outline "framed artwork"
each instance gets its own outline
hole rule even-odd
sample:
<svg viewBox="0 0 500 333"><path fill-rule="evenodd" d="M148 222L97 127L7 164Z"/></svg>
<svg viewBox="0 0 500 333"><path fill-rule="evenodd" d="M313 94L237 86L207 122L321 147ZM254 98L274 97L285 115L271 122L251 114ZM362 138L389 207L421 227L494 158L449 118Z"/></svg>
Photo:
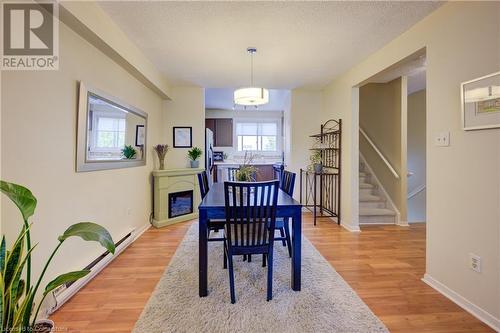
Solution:
<svg viewBox="0 0 500 333"><path fill-rule="evenodd" d="M145 129L144 125L136 125L135 142L135 146L141 147L144 146L145 140Z"/></svg>
<svg viewBox="0 0 500 333"><path fill-rule="evenodd" d="M213 160L216 161L224 161L224 152L222 151L214 151L213 154Z"/></svg>
<svg viewBox="0 0 500 333"><path fill-rule="evenodd" d="M192 146L192 127L173 127L173 147L176 148L191 148Z"/></svg>
<svg viewBox="0 0 500 333"><path fill-rule="evenodd" d="M468 81L461 84L461 93L462 121L464 130L474 130L485 129L500 128L500 71L492 74Z"/></svg>

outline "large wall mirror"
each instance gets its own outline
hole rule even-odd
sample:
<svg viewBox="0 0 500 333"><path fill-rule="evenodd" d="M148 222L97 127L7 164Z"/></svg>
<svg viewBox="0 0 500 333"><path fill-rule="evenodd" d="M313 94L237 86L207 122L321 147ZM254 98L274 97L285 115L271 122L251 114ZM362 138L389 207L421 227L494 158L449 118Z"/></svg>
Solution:
<svg viewBox="0 0 500 333"><path fill-rule="evenodd" d="M79 172L141 166L146 164L147 114L140 110L100 91L80 82L79 93L77 148L76 170Z"/></svg>

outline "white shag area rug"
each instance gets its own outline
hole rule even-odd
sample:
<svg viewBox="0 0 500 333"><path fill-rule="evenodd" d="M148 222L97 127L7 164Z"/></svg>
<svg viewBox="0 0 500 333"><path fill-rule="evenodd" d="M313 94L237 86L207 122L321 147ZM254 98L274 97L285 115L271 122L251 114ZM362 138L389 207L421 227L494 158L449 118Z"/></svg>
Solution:
<svg viewBox="0 0 500 333"><path fill-rule="evenodd" d="M350 287L304 236L302 244L302 291L296 292L290 288L291 270L291 260L288 256L286 248L279 242L275 243L273 290L273 298L271 302L266 301L267 268L263 268L261 255L253 255L251 263L243 262L241 256L235 256L235 275L236 304L230 304L228 271L223 269L223 248L221 242L209 242L208 278L209 296L201 298L198 295L198 223L193 223L180 245L137 322L133 332L138 333L182 332L298 332L340 332L345 333L364 332L388 332L385 326L370 310Z"/></svg>

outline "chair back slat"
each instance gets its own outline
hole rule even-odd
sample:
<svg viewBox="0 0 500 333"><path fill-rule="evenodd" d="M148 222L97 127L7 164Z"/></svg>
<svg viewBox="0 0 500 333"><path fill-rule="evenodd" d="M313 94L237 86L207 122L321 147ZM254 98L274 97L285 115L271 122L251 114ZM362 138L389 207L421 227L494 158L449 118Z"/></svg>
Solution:
<svg viewBox="0 0 500 333"><path fill-rule="evenodd" d="M206 171L201 171L203 172L198 173L198 179L201 197L202 199L205 197L209 190L209 184L208 180L207 173Z"/></svg>
<svg viewBox="0 0 500 333"><path fill-rule="evenodd" d="M229 167L228 169L227 167L228 177L228 181L229 181L233 182L237 180L236 177L236 173L238 172L239 168Z"/></svg>
<svg viewBox="0 0 500 333"><path fill-rule="evenodd" d="M276 215L276 210L278 195L279 181L271 181L267 182L224 182L227 239L229 246L243 248L247 247L264 246L272 244L274 237L274 233L269 230L274 230Z"/></svg>
<svg viewBox="0 0 500 333"><path fill-rule="evenodd" d="M284 191L286 193L291 196L293 195L295 180L296 174L292 172L286 170L282 172L282 176L280 182L280 189Z"/></svg>

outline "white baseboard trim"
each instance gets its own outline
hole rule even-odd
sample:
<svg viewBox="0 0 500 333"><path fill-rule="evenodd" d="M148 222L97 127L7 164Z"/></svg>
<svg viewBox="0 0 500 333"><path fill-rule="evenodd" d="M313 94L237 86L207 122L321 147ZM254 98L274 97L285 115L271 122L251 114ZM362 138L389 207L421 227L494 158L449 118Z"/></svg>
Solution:
<svg viewBox="0 0 500 333"><path fill-rule="evenodd" d="M399 226L405 227L409 227L409 225L408 221L406 221L398 220L400 221L396 224Z"/></svg>
<svg viewBox="0 0 500 333"><path fill-rule="evenodd" d="M132 244L146 231L152 226L148 223L131 231L133 237L128 241L123 243L116 248L114 255L109 254L99 263L92 269L90 274L76 282L67 289L62 292L57 299L50 300L46 300L41 310L42 316L46 317L56 311L67 301L72 297L106 267L120 254L128 248Z"/></svg>
<svg viewBox="0 0 500 333"><path fill-rule="evenodd" d="M143 227L138 228L134 236L133 243L136 240L153 225L149 224L151 223L148 223L142 226Z"/></svg>
<svg viewBox="0 0 500 333"><path fill-rule="evenodd" d="M341 222L341 226L348 230L348 231L353 232L361 232L361 228L360 230L359 226L353 226L348 224L342 223Z"/></svg>
<svg viewBox="0 0 500 333"><path fill-rule="evenodd" d="M449 299L474 316L478 319L492 328L498 332L500 332L500 318L495 317L489 313L449 288L426 273L422 279L422 281Z"/></svg>

